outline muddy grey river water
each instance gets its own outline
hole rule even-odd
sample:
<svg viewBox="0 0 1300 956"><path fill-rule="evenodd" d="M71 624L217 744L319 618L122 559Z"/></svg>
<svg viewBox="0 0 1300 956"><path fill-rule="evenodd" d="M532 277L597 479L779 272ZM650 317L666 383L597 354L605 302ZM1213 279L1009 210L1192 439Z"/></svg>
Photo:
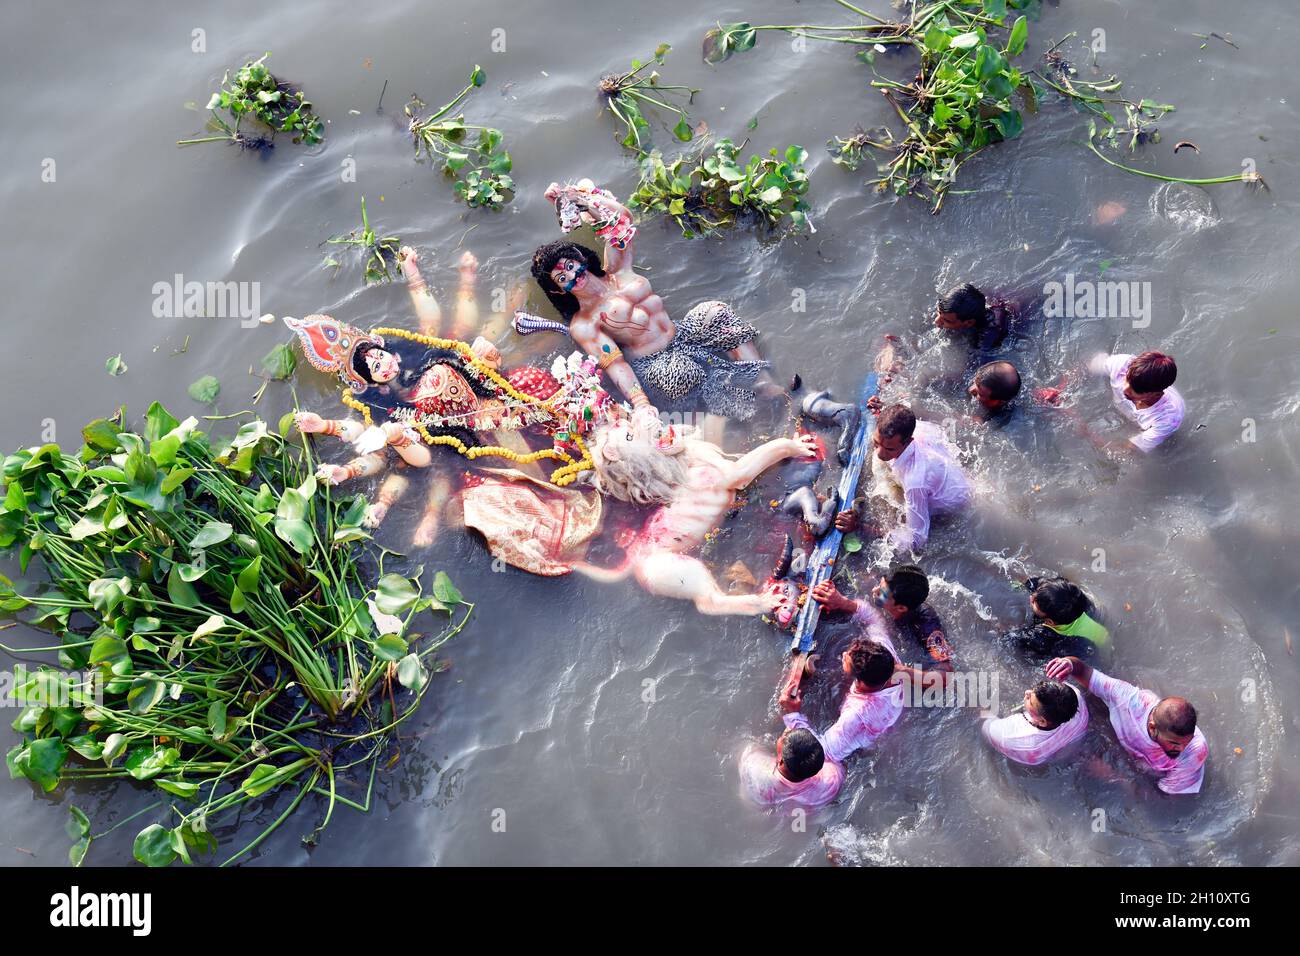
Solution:
<svg viewBox="0 0 1300 956"><path fill-rule="evenodd" d="M755 49L714 67L700 62L701 37L717 21L852 23L852 14L827 0L593 2L76 3L2 4L0 72L6 105L0 178L4 217L1 445L8 450L54 436L73 448L81 425L124 404L139 414L156 398L180 414L205 414L185 389L204 373L221 380L220 413L247 409L261 381L247 374L285 330L231 319L156 318L154 283L231 280L259 283L261 312L299 316L323 310L361 326L414 322L401 284L362 287L359 269L322 269L322 240L355 227L363 194L374 222L421 250L426 276L448 301L463 248L479 256L482 300L525 280L532 249L559 234L545 185L584 174L626 197L637 175L595 93L598 76L672 43L665 76L699 88L693 119L760 150L799 142L810 151L812 235L765 242L743 228L721 241L685 240L670 223L648 222L638 235L638 261L674 315L717 297L757 324L782 382L794 373L850 395L884 332L900 336L928 384L921 404L939 419L966 411L949 380L962 359L927 323L937 291L968 278L990 291L1032 297L1069 276L1146 284L1149 317L1034 318L1008 346L1031 389L1049 384L1094 351L1160 349L1175 355L1188 419L1158 454L1117 464L1099 454L1056 413L1025 402L1008 428L958 433L980 489L973 513L936 531L925 560L962 665L999 674L1004 712L1032 678L989 634L1025 613L1012 581L1053 568L1087 583L1113 623L1116 674L1195 703L1212 752L1203 792L1175 799L1098 776L1097 759L1133 777L1100 715L1079 760L1042 769L1011 768L983 745L971 709L913 710L870 752L852 759L840 799L801 828L749 806L740 795L736 758L749 741L773 739L784 641L758 620L708 617L626 585L495 572L482 543L452 530L412 559L450 572L477 610L400 744L401 760L381 773L371 814L339 810L319 847L301 845L321 808L310 806L258 848L247 864L823 864L827 859L868 864L1294 864L1300 861L1299 681L1290 641L1298 614L1296 490L1300 474L1297 191L1300 7L1289 0L1064 0L1041 7L1023 62L1074 30L1062 49L1087 79L1118 72L1132 95L1178 105L1161 123L1163 139L1131 162L1184 177L1222 176L1252 162L1270 186L1169 187L1107 167L1085 150L1086 120L1057 100L1027 119L1024 135L969 162L942 213L876 194L829 160L826 140L891 118L852 50L763 33ZM467 109L505 133L519 193L501 214L465 209L434 169L414 161L400 106L413 91L432 104L451 97L476 61L489 77ZM329 126L321 148L280 143L265 158L213 143L180 149L173 142L202 129L201 107L225 70L269 50L274 70L304 87ZM64 864L66 806L86 808L99 832L154 798L141 783L36 792L24 779L0 785L0 865ZM742 557L762 576L777 526L760 487L708 557L719 569ZM304 408L336 409L332 382L302 365L293 382ZM1079 394L1080 411L1116 436L1124 429L1100 384ZM831 720L842 685L826 676L812 686L805 709L817 725ZM95 842L87 864L131 862L131 825ZM408 500L387 519L380 540L406 551L418 512ZM273 421L293 404L289 384L273 383L255 406ZM249 838L284 809L288 794L252 809L238 827ZM502 339L507 365L559 341ZM843 562L861 580L878 557L869 549ZM104 360L120 352L128 371L111 377ZM39 632L8 630L9 641L39 642ZM753 441L743 427L729 431L732 449Z"/></svg>

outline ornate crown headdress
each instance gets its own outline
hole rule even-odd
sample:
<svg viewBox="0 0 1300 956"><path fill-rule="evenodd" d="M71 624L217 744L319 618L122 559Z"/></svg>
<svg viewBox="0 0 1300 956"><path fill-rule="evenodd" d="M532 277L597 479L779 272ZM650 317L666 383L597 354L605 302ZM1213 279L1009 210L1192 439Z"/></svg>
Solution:
<svg viewBox="0 0 1300 956"><path fill-rule="evenodd" d="M312 366L322 371L335 373L351 391L357 394L363 393L372 385L355 372L352 359L356 349L363 343L384 347L384 337L371 333L364 333L327 315L313 314L301 319L286 316L283 321L298 337L305 356Z"/></svg>

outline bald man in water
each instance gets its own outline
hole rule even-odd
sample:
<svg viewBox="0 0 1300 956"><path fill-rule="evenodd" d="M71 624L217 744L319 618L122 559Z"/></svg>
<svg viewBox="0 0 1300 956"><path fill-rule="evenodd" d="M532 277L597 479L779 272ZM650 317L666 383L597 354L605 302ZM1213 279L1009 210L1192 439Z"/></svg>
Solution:
<svg viewBox="0 0 1300 956"><path fill-rule="evenodd" d="M1153 692L1108 676L1076 657L1058 657L1047 663L1046 673L1049 678L1061 681L1072 678L1107 705L1112 725L1119 741L1127 751L1159 776L1157 787L1167 794L1195 794L1201 789L1209 746L1197 725L1197 713L1191 703L1180 697L1160 698Z"/></svg>

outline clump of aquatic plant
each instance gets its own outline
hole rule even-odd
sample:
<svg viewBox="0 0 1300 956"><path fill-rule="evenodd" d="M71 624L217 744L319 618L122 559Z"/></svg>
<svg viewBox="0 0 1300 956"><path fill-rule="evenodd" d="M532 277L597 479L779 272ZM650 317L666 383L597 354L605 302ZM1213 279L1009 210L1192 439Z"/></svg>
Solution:
<svg viewBox="0 0 1300 956"><path fill-rule="evenodd" d="M990 144L1018 137L1024 128L1021 112L1010 100L1025 83L1022 73L1010 62L1023 51L1027 37L1027 18L1019 16L1002 43L996 41L978 18L932 17L922 38L921 65L916 75L907 83L878 78L870 84L882 92L907 130L901 139L882 144L893 153L884 166L876 187L901 195L920 195L930 201L936 213L962 165Z"/></svg>
<svg viewBox="0 0 1300 956"><path fill-rule="evenodd" d="M878 51L911 46L921 58L915 75L905 82L877 75L870 85L883 94L904 128L898 136L886 129L874 137L863 133L833 139L828 145L837 163L853 170L866 158L868 149L885 154L873 183L879 190L925 198L936 213L963 164L990 144L1016 138L1024 128L1021 114L1011 97L1026 86L1022 73L1010 62L1023 51L1028 33L1027 18L1020 16L1001 39L999 35L1008 8L1025 5L1017 0L985 0L981 3L946 0L916 5L907 21L892 21L869 14L842 0L837 2L872 22L834 27L809 24L756 26L746 23L724 25L706 35L706 57L718 61L754 46L759 30L778 30L811 39L861 46L860 60L873 65Z"/></svg>
<svg viewBox="0 0 1300 956"><path fill-rule="evenodd" d="M3 460L0 548L16 554L24 585L0 577L0 610L52 635L54 642L38 647L0 647L14 655L49 654L57 661L16 672L13 692L21 707L13 724L21 740L6 756L10 772L47 792L78 781L129 780L157 792L164 807L134 840L134 856L152 867L217 849L218 835L245 814L284 792L283 811L258 837L225 860L229 863L255 848L313 793L326 799L322 830L339 804L367 810L377 770L400 723L414 712L428 688L436 650L465 625L472 608L440 571L427 594L422 568L409 577L383 571L383 552L370 549L362 522L367 500L318 485L310 445L289 442L290 415L274 431L259 419L246 422L231 439L217 440L154 404L138 433L125 429L125 411L85 426L80 450L66 451L54 444L22 449ZM79 865L94 837L85 814L73 809L71 861ZM338 778L358 778L367 787L364 804L337 794ZM418 615L447 614L425 637L417 629Z"/></svg>
<svg viewBox="0 0 1300 956"><path fill-rule="evenodd" d="M1129 153L1135 153L1140 145L1161 143L1161 134L1156 123L1177 107L1147 98L1135 101L1118 94L1124 83L1114 75L1099 81L1080 80L1075 69L1059 50L1060 46L1077 34L1071 33L1051 45L1043 57L1047 72L1034 74L1044 85L1067 99L1090 117L1088 149L1109 165L1132 174L1169 182L1204 185L1244 182L1266 187L1263 178L1255 171L1249 170L1218 177L1192 178L1153 173L1123 164L1102 153L1101 148L1117 148L1125 142ZM1178 144L1174 152L1185 145L1199 151L1192 143ZM1123 120L1115 118L1122 110Z"/></svg>
<svg viewBox="0 0 1300 956"><path fill-rule="evenodd" d="M647 107L678 115L678 119L673 129L674 136L683 143L693 140L694 133L685 107L693 102L693 96L700 90L684 86L663 84L657 70L645 71L655 65L662 66L671 46L665 43L657 47L651 59L645 62L633 60L629 71L619 74L607 74L601 78L599 88L609 110L627 130L621 144L644 157L649 147L649 122L642 111ZM674 105L673 99L678 100L681 105Z"/></svg>
<svg viewBox="0 0 1300 956"><path fill-rule="evenodd" d="M414 95L404 110L409 119L408 129L414 140L417 158L422 154L441 163L445 174L454 180L455 193L470 205L500 209L514 190L514 180L508 175L513 167L511 157L502 145L502 133L494 128L467 124L463 113L451 114L474 90L482 86L487 76L477 64L471 73L468 85L453 99L432 113L420 115L426 104Z"/></svg>
<svg viewBox="0 0 1300 956"><path fill-rule="evenodd" d="M807 205L803 198L808 188L808 176L803 166L808 154L802 147L793 144L780 155L774 147L767 156L754 155L742 164L740 147L724 138L710 152L694 157L682 156L667 164L656 149L643 160L640 184L628 202L631 208L672 216L687 238L712 235L747 218L774 230L786 222L792 229L811 228L806 215Z"/></svg>
<svg viewBox="0 0 1300 956"><path fill-rule="evenodd" d="M325 243L350 247L364 257L366 284L390 281L399 270L398 262L399 258L400 240L397 236L379 236L370 225L364 196L361 202L361 226L344 235L327 239ZM343 263L331 257L326 259L325 265L334 268L336 275Z"/></svg>
<svg viewBox="0 0 1300 956"><path fill-rule="evenodd" d="M1090 122L1088 149L1106 164L1132 174L1165 182L1175 182L1198 186L1243 182L1267 189L1267 184L1258 172L1250 169L1222 176L1202 178L1185 177L1162 174L1126 165L1115 160L1103 153L1098 147L1098 141L1113 143L1113 138L1109 139L1100 134L1095 122Z"/></svg>
<svg viewBox="0 0 1300 956"><path fill-rule="evenodd" d="M871 61L875 46L893 43L909 43L908 34L910 27L909 22L893 21L868 13L842 0L836 2L872 22L863 24L830 26L806 24L798 25L754 25L748 22L720 24L706 33L703 44L703 55L706 62L716 64L727 60L735 53L748 51L755 46L760 31L779 31L806 38L854 45L869 48L860 53L866 63ZM912 23L917 19L914 11Z"/></svg>
<svg viewBox="0 0 1300 956"><path fill-rule="evenodd" d="M1047 72L1034 74L1045 86L1070 100L1080 111L1088 113L1105 124L1099 137L1112 147L1125 140L1131 153L1140 145L1159 143L1161 138L1156 122L1176 109L1175 105L1159 103L1147 97L1136 102L1118 94L1124 83L1114 74L1102 80L1090 81L1079 79L1075 68L1060 51L1061 45L1078 34L1072 32L1050 46L1042 57ZM1112 111L1123 111L1124 123L1118 122Z"/></svg>
<svg viewBox="0 0 1300 956"><path fill-rule="evenodd" d="M916 74L907 81L877 75L870 85L884 95L903 128L897 134L886 129L833 138L828 144L834 162L852 170L877 153L884 155L873 183L881 190L924 198L937 214L963 163L993 144L1018 137L1023 129L1022 108L1033 112L1043 91L1010 61L1022 54L1028 38L1028 19L1021 15L1008 25L1011 10L1032 10L1038 0L918 0L910 6L907 19L891 20L871 14L844 0L834 1L868 22L831 26L811 24L754 25L745 21L718 26L705 36L704 55L714 63L754 47L761 31L778 31L804 38L859 47L858 59L874 67L877 53L910 49L920 58ZM1040 77L1045 85L1068 97L1107 124L1095 138L1114 145L1127 140L1130 148L1160 139L1156 122L1175 107L1148 99L1107 98L1122 85L1115 76L1093 84L1077 80L1054 46L1047 54L1050 77ZM1192 183L1259 181L1256 173L1202 180L1156 177ZM1124 114L1122 124L1107 109L1108 104ZM1138 171L1107 158L1108 163L1129 172Z"/></svg>
<svg viewBox="0 0 1300 956"><path fill-rule="evenodd" d="M317 146L324 139L324 124L300 90L274 76L263 63L270 53L247 63L232 75L227 71L217 92L213 93L206 107L211 112L211 124L217 135L177 141L179 145L218 141L232 142L244 149L270 149L276 133L290 133L294 142ZM269 137L262 133L250 134L241 131L244 120L254 121L271 133Z"/></svg>

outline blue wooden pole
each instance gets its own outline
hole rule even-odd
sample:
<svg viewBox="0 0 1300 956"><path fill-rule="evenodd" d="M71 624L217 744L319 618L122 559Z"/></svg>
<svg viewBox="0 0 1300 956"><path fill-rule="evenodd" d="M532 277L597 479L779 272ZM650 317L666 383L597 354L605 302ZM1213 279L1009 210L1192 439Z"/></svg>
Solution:
<svg viewBox="0 0 1300 956"><path fill-rule="evenodd" d="M838 489L841 509L849 507L855 496L859 480L871 448L871 436L874 430L875 417L867 408L867 401L877 393L878 375L873 371L864 380L859 396L861 419L851 447L851 458L842 472ZM807 566L806 581L810 592L818 584L830 578L834 569L832 561L838 557L843 534L833 526L818 542ZM790 651L806 654L815 646L814 636L822 608L809 594L797 618Z"/></svg>

